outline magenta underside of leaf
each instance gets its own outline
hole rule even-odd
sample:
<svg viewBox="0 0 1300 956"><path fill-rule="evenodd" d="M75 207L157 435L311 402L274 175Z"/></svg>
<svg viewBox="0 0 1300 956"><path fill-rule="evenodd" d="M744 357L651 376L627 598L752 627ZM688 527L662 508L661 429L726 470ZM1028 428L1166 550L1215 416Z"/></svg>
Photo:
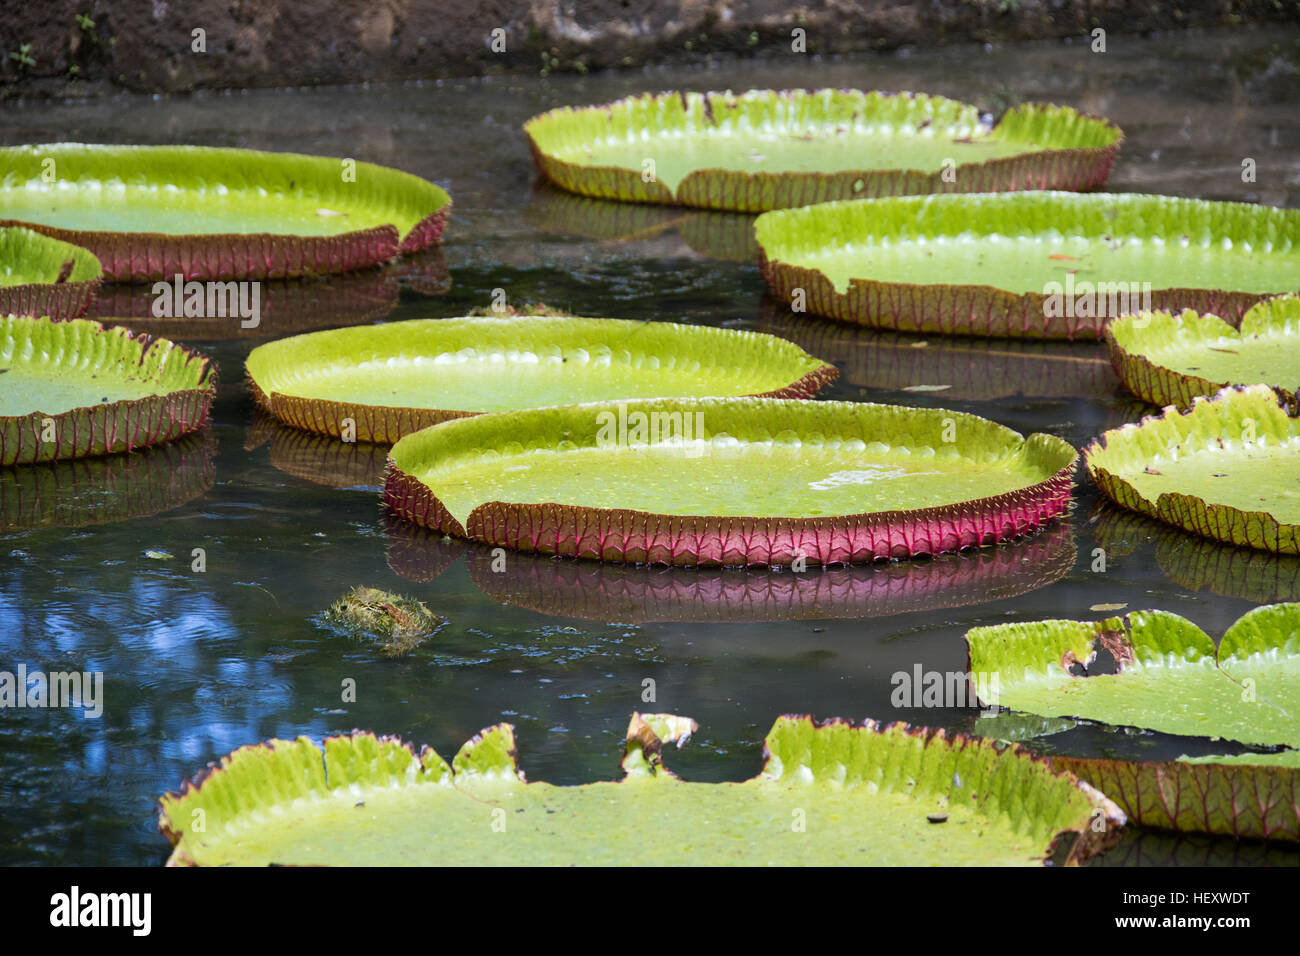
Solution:
<svg viewBox="0 0 1300 956"><path fill-rule="evenodd" d="M1053 757L1052 766L1070 772L1102 791L1122 808L1131 821L1143 826L1172 830L1295 842L1300 840L1300 772L1288 767L1240 764L1194 764L1181 761L1137 763L1103 759Z"/></svg>
<svg viewBox="0 0 1300 956"><path fill-rule="evenodd" d="M1045 304L1049 296L1042 293L1015 293L989 286L898 283L852 279L846 292L839 292L821 271L769 259L760 251L759 267L765 282L782 301L793 302L796 288L804 290L807 312L852 324L897 331L1011 338L1054 339L1102 339L1110 317L1045 316ZM1175 311L1187 308L1218 315L1235 327L1249 308L1273 294L1201 289L1164 289L1151 291L1151 309Z"/></svg>
<svg viewBox="0 0 1300 956"><path fill-rule="evenodd" d="M623 562L716 566L787 565L802 556L808 564L856 563L943 553L1003 541L1036 529L1065 512L1070 500L1074 462L1043 482L1013 492L954 505L904 512L885 512L830 518L771 518L661 515L625 509L597 509L571 505L489 502L474 508L463 528L426 484L394 467L390 460L385 487L385 504L403 519L459 537L527 552Z"/></svg>
<svg viewBox="0 0 1300 956"><path fill-rule="evenodd" d="M0 315L47 316L56 319L69 319L82 317L88 311L101 283L101 279L97 277L89 280L58 283L34 283L4 287L0 287Z"/></svg>
<svg viewBox="0 0 1300 956"><path fill-rule="evenodd" d="M441 238L451 202L419 222L403 241L394 226L388 225L331 236L301 236L268 234L176 235L79 231L23 222L0 222L0 226L17 225L88 249L100 259L106 281L137 282L171 278L178 274L196 280L274 279L347 272L384 263L398 254L422 250Z"/></svg>
<svg viewBox="0 0 1300 956"><path fill-rule="evenodd" d="M392 445L404 436L446 421L474 416L481 413L471 411L368 405L286 395L274 392L267 394L248 377L248 384L258 406L286 424L307 431L339 438L342 434L342 421L349 417L355 424L355 437L357 441ZM754 396L768 398L808 399L838 377L839 371L833 366L823 364L787 386Z"/></svg>
<svg viewBox="0 0 1300 956"><path fill-rule="evenodd" d="M676 195L659 181L644 182L640 170L609 166L587 166L544 155L529 132L529 143L535 163L548 179L568 191L603 199L685 205L698 208L755 213L845 199L861 199L920 194L1051 190L1082 191L1100 186L1107 178L1120 146L1119 142L1103 147L1053 150L958 166L953 181L944 180L944 171L884 170L828 173L750 172L721 169L695 170L679 183Z"/></svg>

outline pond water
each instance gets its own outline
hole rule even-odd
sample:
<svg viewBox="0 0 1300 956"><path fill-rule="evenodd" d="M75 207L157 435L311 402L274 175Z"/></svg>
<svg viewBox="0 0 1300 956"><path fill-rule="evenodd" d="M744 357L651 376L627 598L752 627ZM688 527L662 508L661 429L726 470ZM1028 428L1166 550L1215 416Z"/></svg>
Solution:
<svg viewBox="0 0 1300 956"><path fill-rule="evenodd" d="M377 320L461 315L503 290L512 302L541 301L587 315L663 320L773 331L840 365L844 375L822 397L950 407L1081 444L1145 410L1121 394L1098 345L1035 345L874 335L790 315L764 297L746 217L606 204L539 187L520 123L553 105L601 102L641 90L816 86L922 90L969 100L995 114L1022 100L1066 103L1112 118L1128 135L1109 188L1300 206L1300 31L1270 30L1109 39L1108 53L1054 43L996 50L971 47L819 61L806 57L584 76L506 78L350 88L6 105L0 116L0 144L61 141L211 144L353 157L408 170L449 188L455 203L443 251L370 273L265 290L262 326L241 332L237 320L131 322L149 313L149 289L106 289L100 313L195 344L218 359L222 380L211 432L175 446L112 461L0 472L0 666L104 672L104 713L96 720L72 710L0 712L0 863L161 864L169 851L153 820L155 798L230 749L265 739L375 729L451 754L478 729L505 719L517 725L521 764L529 778L565 784L615 778L629 712L645 708L694 716L702 729L669 763L691 781L741 780L758 772L762 737L780 713L897 720L1009 737L1041 726L966 709L895 709L893 673L966 670L965 629L1009 620L1099 616L1098 604L1178 611L1216 635L1257 602L1300 599L1300 561L1218 547L1105 510L1084 477L1071 518L1047 534L978 554L898 565L809 573L618 568L511 557L507 574L494 574L488 557L386 520L376 494L385 450L307 438L256 417L241 367L249 349L268 335ZM359 583L416 596L450 623L410 656L392 657L314 626L311 617ZM1148 833L1131 836L1099 863L1297 863L1286 848ZM1079 726L1034 742L1044 752L1162 757L1211 752L1206 742ZM1242 183L1243 158L1256 160L1256 182ZM356 702L342 703L340 685L356 680ZM191 570L195 548L206 553L206 572ZM646 680L654 680L655 703L641 700Z"/></svg>

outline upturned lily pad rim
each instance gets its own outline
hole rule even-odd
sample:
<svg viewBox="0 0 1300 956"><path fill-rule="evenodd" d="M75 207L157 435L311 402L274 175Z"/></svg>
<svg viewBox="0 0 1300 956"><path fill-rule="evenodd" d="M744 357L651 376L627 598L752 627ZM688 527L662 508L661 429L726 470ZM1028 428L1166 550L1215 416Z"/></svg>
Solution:
<svg viewBox="0 0 1300 956"><path fill-rule="evenodd" d="M0 162L10 169L8 180L0 180L0 195L13 182L41 180L43 160L54 159L60 182L80 181L79 172L119 182L150 175L150 166L161 162L207 186L220 179L221 170L252 161L271 169L289 165L297 188L311 184L333 203L345 207L371 202L402 211L387 225L312 236L289 232L227 233L141 232L106 231L13 220L0 220L0 226L20 226L89 249L101 260L106 281L145 281L182 275L187 279L216 280L294 277L350 271L383 263L401 253L423 249L440 240L452 204L442 187L409 173L357 160L354 180L344 182L339 158L223 147L62 143L0 147Z"/></svg>
<svg viewBox="0 0 1300 956"><path fill-rule="evenodd" d="M12 259L22 269L18 281L8 281L4 272L0 270L0 315L11 314L59 318L77 318L87 311L102 281L103 271L99 260L88 250L23 227L0 225L0 264ZM67 275L62 274L68 263L73 265Z"/></svg>
<svg viewBox="0 0 1300 956"><path fill-rule="evenodd" d="M1189 309L1177 314L1169 311L1144 312L1120 317L1108 325L1105 333L1113 366L1125 388L1141 399L1162 407L1170 405L1187 408L1195 396L1212 396L1230 385L1268 384L1294 412L1300 412L1300 382L1267 381L1263 382L1222 380L1180 371L1162 362L1162 356L1177 347L1203 347L1205 361L1212 365L1214 357L1211 343L1250 337L1276 339L1279 349L1300 350L1300 296L1290 294L1266 299L1251 307L1242 318L1239 329L1217 315L1200 313Z"/></svg>
<svg viewBox="0 0 1300 956"><path fill-rule="evenodd" d="M756 103L774 108L784 100L797 103L827 116L843 101L856 108L855 114L884 115L901 104L907 107L907 121L919 127L935 121L963 123L974 130L982 126L977 108L945 97L923 93L825 89L754 90L738 93L729 91L644 93L601 105L555 108L523 124L537 167L551 182L570 191L599 198L757 212L846 198L938 192L969 192L987 188L1093 188L1105 181L1123 140L1122 131L1108 121L1064 106L1027 102L1008 111L991 131L1005 140L1024 142L1028 149L1010 157L956 165L954 177L945 178L942 170L890 169L851 170L832 173L785 171L752 172L704 166L688 173L674 191L658 181L644 182L641 171L619 166L582 163L561 158L555 141L573 128L602 115L623 124L638 107L681 104L681 117L698 114L716 127L716 114ZM1035 146L1034 136L1047 140L1047 147ZM647 129L628 122L627 129Z"/></svg>
<svg viewBox="0 0 1300 956"><path fill-rule="evenodd" d="M715 566L785 565L800 557L810 564L851 563L946 552L1008 540L1058 517L1068 507L1077 452L1068 442L1040 432L1026 437L979 416L937 408L912 408L882 404L754 398L706 399L599 402L497 413L450 421L405 437L390 451L384 498L389 509L405 520L454 536L519 550L625 562ZM552 445L557 431L575 446L595 444L599 413L665 412L710 414L728 422L728 415L754 416L755 423L775 432L784 424L821 413L861 416L905 415L912 419L963 422L968 426L958 444L975 446L971 431L997 442L1010 454L1022 449L1043 477L1023 488L996 495L922 509L839 515L833 517L666 515L631 509L596 508L562 502L534 504L493 501L480 502L462 522L447 509L433 488L414 476L425 460L446 460L459 449L479 449L496 433L510 443L544 439ZM528 535L552 522L557 530L556 545L543 545ZM716 555L706 542L717 541Z"/></svg>
<svg viewBox="0 0 1300 956"><path fill-rule="evenodd" d="M216 364L207 356L174 342L83 319L59 321L46 317L11 316L0 318L0 347L12 338L16 352L20 338L30 342L38 336L66 357L79 358L78 348L91 340L102 344L97 355L103 362L153 364L156 379L168 389L161 394L81 406L55 414L36 409L26 414L0 416L0 466L91 457L155 445L198 430L207 424L218 378ZM42 442L41 434L52 420L56 441ZM100 385L86 387L87 395L100 391ZM0 358L6 368L14 368L12 360Z"/></svg>
<svg viewBox="0 0 1300 956"><path fill-rule="evenodd" d="M989 284L914 283L851 278L845 291L839 291L821 269L797 264L796 257L825 244L824 237L844 225L865 230L870 237L904 231L917 236L917 218L922 214L945 221L922 235L1022 235L1025 215L1041 207L1052 214L1054 234L1110 237L1104 214L1107 205L1134 208L1147 235L1162 238L1161 223L1173 212L1189 212L1217 225L1226 214L1242 220L1215 229L1214 236L1238 242L1271 242L1277 232L1291 231L1300 252L1300 211L1236 202L1218 202L1152 194L1077 193L1046 190L1029 192L886 197L877 199L840 201L763 213L755 222L760 271L776 298L790 304L796 288L805 290L807 312L844 322L897 331L992 337L1061 339L1102 338L1110 317L1046 316L1047 293L1018 293ZM1153 309L1189 308L1218 314L1234 322L1258 301L1298 290L1282 289L1258 293L1231 290L1173 287L1150 290ZM1088 214L1093 206L1103 214L1085 230L1065 229L1062 219ZM947 209L957 210L958 216L943 218Z"/></svg>
<svg viewBox="0 0 1300 956"><path fill-rule="evenodd" d="M1207 440L1202 433L1206 426L1233 417L1234 433L1241 434L1240 422L1248 418L1260 423L1258 435L1300 436L1300 420L1291 416L1272 388L1264 385L1226 387L1212 397L1196 396L1186 411L1170 406L1162 412L1105 432L1082 451L1087 471L1104 494L1116 504L1180 528L1218 541L1283 554L1300 554L1300 526L1280 522L1267 511L1243 511L1230 505L1219 505L1190 492L1164 493L1154 502L1137 490L1123 475L1144 467L1151 454L1191 441Z"/></svg>
<svg viewBox="0 0 1300 956"><path fill-rule="evenodd" d="M486 414L466 409L337 401L323 395L290 395L279 390L297 367L310 367L342 357L364 361L390 357L432 354L427 346L436 345L440 352L459 352L499 338L511 348L600 347L610 341L624 347L622 339L642 334L651 346L646 353L659 356L659 349L675 346L680 356L699 351L706 360L715 349L721 375L738 366L750 372L771 370L778 381L758 396L780 398L808 398L838 377L839 369L810 355L794 343L765 333L672 323L572 316L519 315L498 317L474 316L411 320L317 331L268 342L252 350L245 363L247 380L257 405L289 426L337 438L342 436L342 420L351 419L356 425L355 439L388 445L412 433L446 421ZM413 346L403 343L404 335L418 336ZM528 367L516 364L525 375Z"/></svg>
<svg viewBox="0 0 1300 956"><path fill-rule="evenodd" d="M896 723L884 725L868 719L857 725L837 717L819 722L808 716L779 716L764 740L762 767L756 776L740 784L703 784L709 787L739 788L775 783L796 788L827 787L858 792L866 801L879 789L919 796L940 796L969 805L980 816L1008 817L1026 838L1039 841L1040 862L1078 864L1116 841L1126 821L1121 810L1099 791L1016 744L1003 746L985 739ZM432 787L474 792L486 783L531 787L520 769L513 725L504 722L481 730L449 762L426 744L419 752L398 738L359 731L325 738L320 746L303 736L292 742L278 739L237 749L160 798L157 807L158 828L174 847L167 865L202 865L202 847L192 847L188 831L193 809L205 809L204 835L216 834L247 815L271 812L282 801L310 800L344 788L361 796L367 787ZM627 731L620 788L684 783L664 765L664 743L681 743L699 727L694 721L671 714L633 714ZM884 756L905 762L907 768L873 764L873 757ZM553 789L561 793L602 785L598 782ZM944 757L924 761L938 749Z"/></svg>

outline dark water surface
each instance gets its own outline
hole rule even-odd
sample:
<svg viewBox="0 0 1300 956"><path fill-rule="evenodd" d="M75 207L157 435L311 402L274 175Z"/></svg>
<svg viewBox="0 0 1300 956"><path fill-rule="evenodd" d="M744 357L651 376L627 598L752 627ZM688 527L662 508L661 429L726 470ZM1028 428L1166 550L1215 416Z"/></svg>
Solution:
<svg viewBox="0 0 1300 956"><path fill-rule="evenodd" d="M1096 617L1098 603L1184 613L1216 636L1256 602L1300 599L1300 561L1220 547L1103 509L1084 476L1071 520L1048 534L974 555L847 571L700 572L616 568L511 556L509 574L493 576L485 556L385 520L376 490L384 449L341 448L256 419L242 376L242 359L258 341L228 327L162 328L130 321L197 346L218 358L223 378L211 432L176 446L106 462L0 472L0 668L104 671L106 704L98 721L74 711L0 711L0 863L161 864L169 850L152 817L157 795L235 747L265 739L372 729L433 746L448 757L478 729L505 719L517 725L522 765L530 779L569 784L615 777L629 712L643 708L691 715L702 731L669 761L688 780L742 780L759 770L761 738L779 713L910 721L1007 737L1042 724L960 710L896 710L890 703L894 671L965 671L964 631L972 626L1056 616ZM169 98L125 97L61 104L6 104L0 116L0 144L65 141L209 144L347 156L402 168L446 185L456 201L443 252L374 272L266 291L262 336L372 320L461 315L502 288L513 302L542 301L586 314L772 330L841 365L845 375L824 397L947 406L1080 444L1144 411L1121 393L1097 345L1038 346L874 335L791 317L764 299L745 217L590 202L538 187L520 123L554 104L601 102L640 90L820 86L923 90L971 100L996 113L1024 99L1066 103L1112 118L1128 135L1110 188L1300 206L1300 32L1277 30L1110 39L1107 54L1056 44L989 51L976 47L827 61L731 62L714 68ZM432 642L398 659L313 626L310 618L356 583L414 595L451 621ZM1296 863L1292 850L1149 833L1131 837L1101 863ZM1219 751L1204 741L1079 726L1036 741L1042 751L1158 757ZM149 290L106 289L104 315L147 315ZM1244 157L1257 160L1258 182L1240 181ZM341 703L341 682L356 680L357 702ZM192 549L206 550L207 572L191 571ZM658 700L642 702L644 680L654 679ZM1107 570L1092 571L1097 547L1107 550Z"/></svg>

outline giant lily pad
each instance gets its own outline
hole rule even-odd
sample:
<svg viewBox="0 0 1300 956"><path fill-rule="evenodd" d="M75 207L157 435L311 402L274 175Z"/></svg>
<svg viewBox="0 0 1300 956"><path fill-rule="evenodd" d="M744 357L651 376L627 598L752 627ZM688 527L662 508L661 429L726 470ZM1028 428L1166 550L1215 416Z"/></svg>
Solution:
<svg viewBox="0 0 1300 956"><path fill-rule="evenodd" d="M102 277L100 262L87 250L23 228L0 228L0 315L50 316L57 319L74 318L84 315L94 298Z"/></svg>
<svg viewBox="0 0 1300 956"><path fill-rule="evenodd" d="M217 373L210 359L164 339L155 339L120 328L107 329L89 320L54 321L49 318L0 317L0 465L95 456L157 444L197 430L207 422Z"/></svg>
<svg viewBox="0 0 1300 956"><path fill-rule="evenodd" d="M619 561L720 565L854 562L946 552L1003 540L1041 526L1068 507L1075 450L1064 441L1041 433L1027 438L976 416L940 409L750 398L608 402L501 413L454 421L409 436L393 447L385 493L388 506L405 519L457 536L526 551Z"/></svg>
<svg viewBox="0 0 1300 956"><path fill-rule="evenodd" d="M667 568L513 555L503 562L485 548L470 546L467 556L471 580L493 600L555 616L635 624L660 621L745 622L877 617L1001 601L1042 588L1065 577L1075 565L1076 550L1070 525L1062 521L1022 540L968 554L945 554L928 561L877 564L778 572L739 568ZM389 538L389 564L397 573L419 580L446 547L445 541L429 540L417 549L410 535L392 527Z"/></svg>
<svg viewBox="0 0 1300 956"><path fill-rule="evenodd" d="M622 397L718 395L811 396L838 373L784 340L755 333L664 323L550 316L515 317L419 320L314 333L271 342L250 352L247 368L256 402L282 421L299 428L337 437L344 435L344 420L352 420L355 440L392 444L404 435L440 422L486 412Z"/></svg>
<svg viewBox="0 0 1300 956"><path fill-rule="evenodd" d="M1157 311L1124 316L1109 325L1106 332L1114 367L1127 389L1152 404L1188 407L1196 396L1213 396L1228 385L1268 384L1295 410L1300 412L1300 297L1289 295L1261 302L1245 312L1239 330L1215 315L1200 315L1190 309L1179 314Z"/></svg>
<svg viewBox="0 0 1300 956"><path fill-rule="evenodd" d="M0 467L0 532L43 527L78 527L98 525L156 514L185 504L210 490L215 480L216 441L209 428L171 443L130 453L67 461Z"/></svg>
<svg viewBox="0 0 1300 956"><path fill-rule="evenodd" d="M427 746L420 754L394 738L362 733L325 739L323 748L304 738L241 748L160 804L160 827L173 844L172 865L581 865L931 864L1025 865L1080 862L1112 843L1122 833L1123 814L1093 789L1018 748L897 725L815 723L808 717L780 717L766 738L762 771L743 783L691 783L677 778L664 765L664 744L689 737L695 722L671 715L634 715L628 733L622 781L569 786L527 781L517 767L514 729L506 723L485 730L464 745L450 764Z"/></svg>
<svg viewBox="0 0 1300 956"><path fill-rule="evenodd" d="M525 123L535 161L545 176L565 189L593 197L754 212L843 199L940 192L1094 188L1106 179L1123 136L1115 126L1064 107L1029 103L1009 111L995 128L983 125L976 107L937 96L825 89L821 90L643 94L603 106L555 109Z"/></svg>
<svg viewBox="0 0 1300 956"><path fill-rule="evenodd" d="M1107 322L1121 314L1145 310L1189 308L1216 313L1234 324L1259 298L1300 289L1300 210L1157 196L1030 192L1000 195L900 197L866 202L840 202L764 214L755 222L763 276L780 299L841 321L900 331L1053 339L1100 338Z"/></svg>
<svg viewBox="0 0 1300 956"><path fill-rule="evenodd" d="M1184 618L1162 611L1135 612L1125 618L1088 622L1058 620L1007 624L973 629L966 635L972 672L999 674L999 705L1048 717L1073 717L1120 725L1133 725L1167 733L1230 740L1256 745L1300 748L1300 604L1281 604L1252 609L1228 629L1217 647L1206 633ZM1167 828L1295 840L1300 838L1296 796L1300 791L1300 750L1133 763L1106 759L1053 757L1053 761L1103 790L1139 823ZM1115 661L1116 673L1078 676L1073 668L1090 665L1100 650Z"/></svg>
<svg viewBox="0 0 1300 956"><path fill-rule="evenodd" d="M116 282L170 279L178 273L187 279L210 280L280 278L347 271L384 262L401 252L414 252L440 240L451 202L444 190L416 176L368 163L296 154L188 146L109 146L62 143L0 149L0 208L12 222L89 249L101 260L106 277Z"/></svg>
<svg viewBox="0 0 1300 956"><path fill-rule="evenodd" d="M1213 399L1196 398L1187 412L1168 407L1162 415L1106 432L1084 452L1087 468L1104 494L1119 505L1215 540L1286 554L1300 554L1300 418L1291 417L1268 386L1226 388Z"/></svg>

